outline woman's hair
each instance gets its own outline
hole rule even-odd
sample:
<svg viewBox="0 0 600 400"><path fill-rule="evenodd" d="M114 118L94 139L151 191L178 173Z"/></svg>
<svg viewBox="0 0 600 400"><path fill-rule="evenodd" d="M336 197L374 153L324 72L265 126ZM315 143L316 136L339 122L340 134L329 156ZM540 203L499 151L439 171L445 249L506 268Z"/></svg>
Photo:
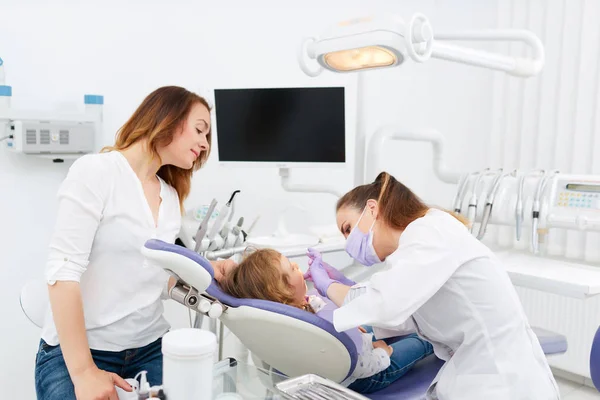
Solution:
<svg viewBox="0 0 600 400"><path fill-rule="evenodd" d="M243 259L236 268L232 269L219 283L223 291L237 298L246 298L266 300L280 303L296 307L310 312L314 312L308 304L302 305L294 303L294 290L290 284L288 276L281 270L281 254L275 250L269 249L260 249L252 252Z"/></svg>
<svg viewBox="0 0 600 400"><path fill-rule="evenodd" d="M426 214L430 207L425 204L422 200L407 187L386 172L381 172L373 183L356 187L338 200L336 208L336 212L345 207L350 207L359 210L363 209L369 199L377 200L379 207L379 214L384 222L393 229L404 230L410 223ZM462 223L468 225L467 219L458 214L444 210L452 215Z"/></svg>
<svg viewBox="0 0 600 400"><path fill-rule="evenodd" d="M152 156L160 161L158 149L167 146L172 142L174 135L182 129L192 107L196 104L204 105L210 112L210 107L207 101L202 97L183 88L175 86L166 86L155 90L146 97L126 123L119 129L114 145L103 148L101 152L117 150L124 150L140 140L147 140L148 149ZM157 174L177 191L182 212L184 199L189 195L191 184L191 178L194 171L202 167L210 154L211 134L210 130L206 138L209 144L209 151L203 151L195 161L192 168L188 170L179 168L172 165L162 165Z"/></svg>

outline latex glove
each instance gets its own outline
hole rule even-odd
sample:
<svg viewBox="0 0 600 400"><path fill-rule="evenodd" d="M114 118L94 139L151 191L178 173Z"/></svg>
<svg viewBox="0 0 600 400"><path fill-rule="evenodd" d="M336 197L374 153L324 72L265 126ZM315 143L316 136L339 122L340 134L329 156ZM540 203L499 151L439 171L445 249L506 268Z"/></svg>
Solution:
<svg viewBox="0 0 600 400"><path fill-rule="evenodd" d="M308 276L307 280L312 281L319 294L324 297L327 297L327 290L330 285L335 282L339 282L329 277L329 276L320 258L315 258L309 267L309 269L305 275L309 275Z"/></svg>
<svg viewBox="0 0 600 400"><path fill-rule="evenodd" d="M309 267L316 258L320 259L323 266L327 272L329 277L343 284L348 286L352 286L357 283L348 278L343 275L343 273L338 270L322 260L322 256L320 252L309 247L307 254L309 259L308 261ZM304 279L310 279L310 269L304 275Z"/></svg>

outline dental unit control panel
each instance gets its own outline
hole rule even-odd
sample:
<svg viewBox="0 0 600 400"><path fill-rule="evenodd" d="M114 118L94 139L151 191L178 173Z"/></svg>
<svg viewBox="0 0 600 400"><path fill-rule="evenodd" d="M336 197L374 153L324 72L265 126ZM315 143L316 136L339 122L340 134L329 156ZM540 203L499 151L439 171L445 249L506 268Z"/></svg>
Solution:
<svg viewBox="0 0 600 400"><path fill-rule="evenodd" d="M600 201L598 192L600 192L600 182L591 185L583 182L576 183L568 183L563 186L563 191L557 193L554 202L554 206L564 207L587 208L600 209Z"/></svg>
<svg viewBox="0 0 600 400"><path fill-rule="evenodd" d="M600 176L598 179L588 176L567 175L567 176L558 175L553 183L550 196L551 202L548 214L548 222L550 225L563 227L567 228L575 226L579 229L600 229Z"/></svg>

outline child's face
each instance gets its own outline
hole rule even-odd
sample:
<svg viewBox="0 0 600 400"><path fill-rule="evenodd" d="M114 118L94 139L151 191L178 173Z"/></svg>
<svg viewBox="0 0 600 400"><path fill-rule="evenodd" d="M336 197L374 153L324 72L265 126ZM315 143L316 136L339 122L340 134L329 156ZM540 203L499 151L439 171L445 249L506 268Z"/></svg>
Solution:
<svg viewBox="0 0 600 400"><path fill-rule="evenodd" d="M296 263L290 262L285 256L281 255L281 267L283 271L289 278L289 284L293 287L294 291L294 297L295 301L299 304L304 304L306 300L305 299L307 288L304 277L302 272Z"/></svg>

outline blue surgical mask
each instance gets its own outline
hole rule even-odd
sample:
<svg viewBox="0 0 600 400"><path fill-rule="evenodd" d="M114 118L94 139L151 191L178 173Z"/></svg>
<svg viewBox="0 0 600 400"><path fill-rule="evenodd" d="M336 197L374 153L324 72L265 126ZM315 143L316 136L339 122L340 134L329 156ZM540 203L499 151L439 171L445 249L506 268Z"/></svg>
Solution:
<svg viewBox="0 0 600 400"><path fill-rule="evenodd" d="M373 246L373 228L375 220L367 233L363 233L358 227L359 223L364 215L367 208L365 207L360 217L351 231L347 239L346 246L345 248L348 255L364 266L371 266L378 263L382 263L377 255Z"/></svg>

